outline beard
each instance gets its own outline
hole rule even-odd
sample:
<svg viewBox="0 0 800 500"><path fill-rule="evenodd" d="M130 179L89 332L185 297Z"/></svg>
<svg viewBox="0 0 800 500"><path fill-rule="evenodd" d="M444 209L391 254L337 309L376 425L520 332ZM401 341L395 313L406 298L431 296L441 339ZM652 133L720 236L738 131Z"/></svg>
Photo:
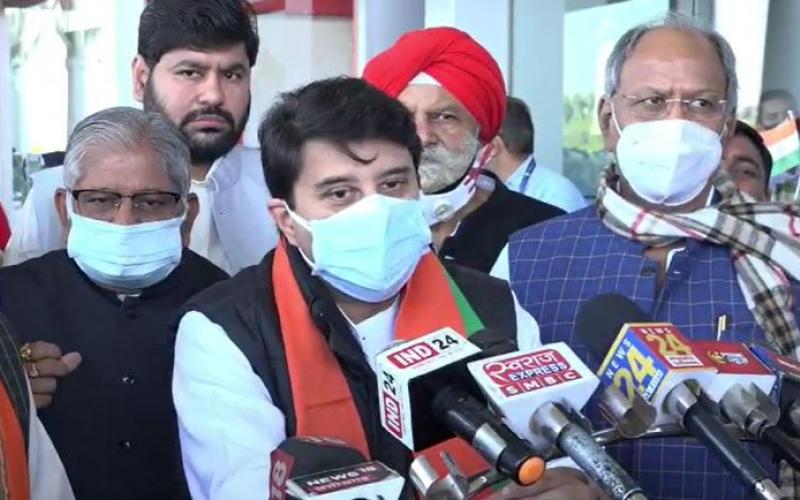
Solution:
<svg viewBox="0 0 800 500"><path fill-rule="evenodd" d="M462 179L472 165L475 157L482 145L474 135L468 135L458 146L455 151L450 151L441 143L425 147L420 158L419 173L421 189L426 194L433 194L444 190Z"/></svg>
<svg viewBox="0 0 800 500"><path fill-rule="evenodd" d="M192 164L211 164L217 159L228 153L237 143L246 125L249 115L250 102L248 102L245 114L238 123L230 112L218 106L208 107L191 111L181 119L179 123L174 122L169 115L162 99L157 95L153 86L153 79L150 78L145 87L143 98L143 111L159 113L171 120L180 130L189 147ZM188 132L187 126L199 118L213 116L221 119L229 126L222 130L212 129Z"/></svg>

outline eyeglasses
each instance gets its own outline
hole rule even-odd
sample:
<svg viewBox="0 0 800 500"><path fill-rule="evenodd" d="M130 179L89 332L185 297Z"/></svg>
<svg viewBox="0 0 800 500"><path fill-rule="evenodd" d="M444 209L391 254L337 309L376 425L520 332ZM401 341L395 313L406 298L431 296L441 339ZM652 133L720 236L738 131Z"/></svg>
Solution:
<svg viewBox="0 0 800 500"><path fill-rule="evenodd" d="M711 121L719 118L725 113L727 100L708 97L680 98L667 98L661 95L652 95L634 96L619 94L627 102L627 106L634 116L642 120L655 120L663 118L668 115L670 108L676 103L680 103L687 118L702 121Z"/></svg>
<svg viewBox="0 0 800 500"><path fill-rule="evenodd" d="M115 216L123 202L127 198L131 199L133 214L140 222L148 222L160 220L176 216L176 210L182 197L179 193L158 191L142 192L131 195L125 195L111 191L86 189L70 191L76 203L80 214L97 220L111 221Z"/></svg>

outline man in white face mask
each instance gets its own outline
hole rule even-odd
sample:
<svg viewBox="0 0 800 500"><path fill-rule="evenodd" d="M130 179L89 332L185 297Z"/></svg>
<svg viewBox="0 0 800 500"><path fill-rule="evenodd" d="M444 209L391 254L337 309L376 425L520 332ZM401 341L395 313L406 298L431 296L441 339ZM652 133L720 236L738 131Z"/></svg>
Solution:
<svg viewBox="0 0 800 500"><path fill-rule="evenodd" d="M227 275L200 256L185 248L198 202L189 192L189 150L177 128L164 117L131 108L110 108L87 117L77 125L68 142L64 168L64 189L57 192L55 201L67 235L66 250L56 250L25 263L0 269L3 308L23 344L20 350L42 420L62 458L77 499L182 498L182 477L176 460L177 440L170 389L174 321L184 301Z"/></svg>
<svg viewBox="0 0 800 500"><path fill-rule="evenodd" d="M728 43L716 32L680 17L669 17L663 21L630 29L617 43L608 60L606 72L606 94L599 103L598 116L606 147L614 159L602 176L596 205L516 234L510 244L512 286L518 293L524 306L541 324L543 342L568 341L579 355L589 358L588 350L572 336L577 311L584 302L601 293L617 293L627 296L656 321L673 322L688 338L765 343L777 351L797 357L800 353L797 323L800 269L800 242L793 227L798 208L758 203L739 191L720 165L723 146L735 129L737 86L734 56ZM635 442L614 448L615 458L628 470L648 494L666 498L749 498L749 493L703 447L682 438ZM753 452L776 478L778 468L758 450Z"/></svg>
<svg viewBox="0 0 800 500"><path fill-rule="evenodd" d="M398 341L410 340L447 326L468 337L481 324L524 346L538 343L535 321L517 307L507 283L470 269L443 263L430 250L431 234L420 203L417 171L422 149L411 118L402 105L358 79L346 78L319 81L283 96L266 117L259 130L266 177L274 197L268 207L282 234L281 243L262 263L199 295L189 306L178 330L173 390L180 426L182 455L193 499L262 499L269 489L270 455L286 438L297 436L337 438L406 476L411 453L381 427L373 361L377 353ZM577 471L553 469L537 487L538 492L562 493L564 498L591 498L588 487ZM487 466L462 442L451 441L445 446L468 475Z"/></svg>

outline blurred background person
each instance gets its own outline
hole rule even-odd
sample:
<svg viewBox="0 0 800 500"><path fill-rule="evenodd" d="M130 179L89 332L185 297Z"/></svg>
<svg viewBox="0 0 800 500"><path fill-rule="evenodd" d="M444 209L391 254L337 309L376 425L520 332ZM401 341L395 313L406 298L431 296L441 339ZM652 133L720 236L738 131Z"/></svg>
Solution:
<svg viewBox="0 0 800 500"><path fill-rule="evenodd" d="M491 171L512 190L557 207L567 212L572 212L588 205L587 201L575 185L565 177L546 166L538 164L534 156L535 136L535 129L528 106L520 99L511 96L507 100L506 115L498 136L493 141L492 156L486 167Z"/></svg>
<svg viewBox="0 0 800 500"><path fill-rule="evenodd" d="M723 163L739 190L748 194L759 201L769 201L769 181L772 168L772 157L761 136L757 131L747 124L737 120L734 133L725 146L723 153Z"/></svg>
<svg viewBox="0 0 800 500"><path fill-rule="evenodd" d="M766 130L774 128L784 121L789 117L789 111L793 114L795 118L798 118L796 99L789 91L782 89L775 89L763 92L760 99L758 110L757 126L759 130Z"/></svg>

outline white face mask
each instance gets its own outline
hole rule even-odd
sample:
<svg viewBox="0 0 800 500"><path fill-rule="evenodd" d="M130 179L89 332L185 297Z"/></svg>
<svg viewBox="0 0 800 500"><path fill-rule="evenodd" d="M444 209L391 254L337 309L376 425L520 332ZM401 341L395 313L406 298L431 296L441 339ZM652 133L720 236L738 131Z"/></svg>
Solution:
<svg viewBox="0 0 800 500"><path fill-rule="evenodd" d="M672 206L682 205L697 197L706 186L710 177L718 168L722 154L721 136L711 130L694 122L680 119L673 119L634 123L620 130L616 117L612 112L612 119L620 135L616 151L616 158L621 174L639 197L653 204Z"/></svg>
<svg viewBox="0 0 800 500"><path fill-rule="evenodd" d="M185 215L171 219L125 226L81 216L73 212L69 200L67 204L71 223L67 243L67 253L90 279L100 285L119 290L140 290L151 286L165 279L180 263L182 252L182 243L180 231Z"/></svg>
<svg viewBox="0 0 800 500"><path fill-rule="evenodd" d="M410 278L421 257L429 251L431 240L431 232L425 220L418 200L401 199L375 194L366 197L343 210L324 219L306 220L286 207L291 217L312 234L313 261L304 255L312 270L312 274L319 277L341 292L360 301L372 303L382 302L396 295Z"/></svg>
<svg viewBox="0 0 800 500"><path fill-rule="evenodd" d="M431 226L449 220L462 208L469 202L476 192L476 178L478 177L471 172L467 174L459 185L447 192L436 194L421 194L420 201L427 223Z"/></svg>
<svg viewBox="0 0 800 500"><path fill-rule="evenodd" d="M478 148L476 153L471 155L474 159L472 165L463 177L462 181L454 188L444 193L432 194L422 194L420 199L427 222L431 226L452 219L454 215L470 201L476 192L477 182L481 170L489 159L492 148L491 143L481 148L480 143L473 139ZM423 180L423 162L420 166L420 176Z"/></svg>

